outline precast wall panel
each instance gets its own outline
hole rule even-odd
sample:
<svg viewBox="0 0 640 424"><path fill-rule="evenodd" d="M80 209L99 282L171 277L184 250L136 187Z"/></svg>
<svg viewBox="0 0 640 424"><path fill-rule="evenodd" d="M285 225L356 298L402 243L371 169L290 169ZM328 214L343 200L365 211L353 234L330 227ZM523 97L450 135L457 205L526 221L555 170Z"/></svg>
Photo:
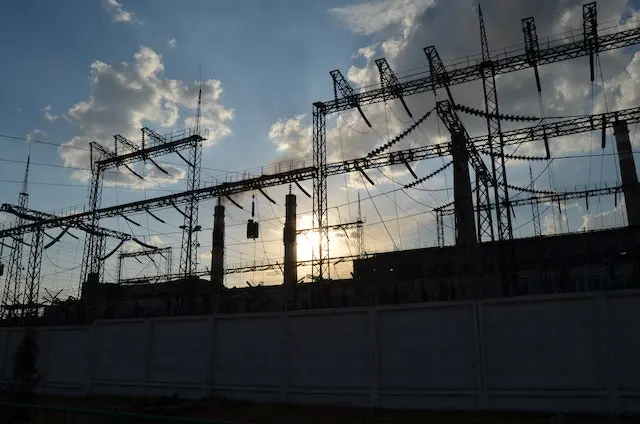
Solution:
<svg viewBox="0 0 640 424"><path fill-rule="evenodd" d="M355 312L329 311L289 314L288 319L288 372L287 385L293 391L297 388L333 389L340 390L366 389L370 385L369 376L369 354L368 350L369 336L369 316L366 310Z"/></svg>
<svg viewBox="0 0 640 424"><path fill-rule="evenodd" d="M446 305L435 307L429 306L420 308L383 310L378 312L378 331L380 367L380 389L453 390L477 390L479 367L477 353L475 318L473 303L452 306Z"/></svg>
<svg viewBox="0 0 640 424"><path fill-rule="evenodd" d="M281 384L284 371L284 329L281 314L270 316L236 317L232 315L215 319L214 354L212 365L212 383L216 386L272 387L277 389Z"/></svg>
<svg viewBox="0 0 640 424"><path fill-rule="evenodd" d="M450 302L278 313L99 321L90 326L38 328L37 337L40 353L37 367L42 377L38 391L52 395L83 395L154 396L177 394L184 397L197 398L213 394L247 400L407 409L470 409L554 412L640 413L640 333L637 328L640 317L640 291L629 291L609 293L564 294L462 302ZM1 328L0 333L0 382L8 382L15 352L24 335L24 329Z"/></svg>
<svg viewBox="0 0 640 424"><path fill-rule="evenodd" d="M595 299L590 296L569 296L571 297L513 299L484 303L482 318L483 349L486 372L486 388L492 390L605 390L605 379L603 374L602 341L599 330Z"/></svg>
<svg viewBox="0 0 640 424"><path fill-rule="evenodd" d="M386 408L417 409L477 409L479 405L478 396L480 371L478 358L475 309L473 303L455 304L424 305L410 308L396 307L378 310L377 321L378 352L379 364L380 406Z"/></svg>
<svg viewBox="0 0 640 424"><path fill-rule="evenodd" d="M608 336L607 340L609 347L607 354L613 358L611 372L613 381L617 387L619 398L619 410L635 413L640 413L640 330L638 326L640 322L640 294L621 296L614 294L607 298L605 318L607 322Z"/></svg>
<svg viewBox="0 0 640 424"><path fill-rule="evenodd" d="M205 385L208 374L207 370L209 361L209 348L211 340L211 328L210 321L207 317L187 318L176 319L157 319L151 320L148 373L148 382L166 385L169 389L178 388L184 385Z"/></svg>
<svg viewBox="0 0 640 424"><path fill-rule="evenodd" d="M92 365L91 382L91 393L101 394L118 395L137 389L139 394L143 394L143 387L146 381L147 351L149 327L148 321L144 320L126 321L106 321L98 321L92 328L92 333L94 357Z"/></svg>
<svg viewBox="0 0 640 424"><path fill-rule="evenodd" d="M41 330L38 338L41 351L40 355L44 355L41 363L46 364L43 369L39 370L42 376L43 391L53 394L66 395L74 395L83 394L86 390L90 369L90 363L92 358L90 346L90 327L52 327Z"/></svg>

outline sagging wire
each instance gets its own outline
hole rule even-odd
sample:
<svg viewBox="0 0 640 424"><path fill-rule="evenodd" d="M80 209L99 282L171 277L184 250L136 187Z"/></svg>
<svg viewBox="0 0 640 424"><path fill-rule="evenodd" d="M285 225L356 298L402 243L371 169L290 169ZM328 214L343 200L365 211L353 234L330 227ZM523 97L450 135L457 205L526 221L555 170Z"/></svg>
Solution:
<svg viewBox="0 0 640 424"><path fill-rule="evenodd" d="M385 221L384 221L380 212L375 202L372 197L367 185L364 180L364 177L360 173L361 180L364 187L373 205L375 210L385 229L394 246L394 250L397 250L397 246L387 226Z"/></svg>

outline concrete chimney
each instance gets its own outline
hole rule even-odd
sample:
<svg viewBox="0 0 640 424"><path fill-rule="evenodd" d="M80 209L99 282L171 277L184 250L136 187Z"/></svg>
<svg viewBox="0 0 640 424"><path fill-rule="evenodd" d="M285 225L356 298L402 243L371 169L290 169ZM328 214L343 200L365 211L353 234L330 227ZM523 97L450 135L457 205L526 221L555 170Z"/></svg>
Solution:
<svg viewBox="0 0 640 424"><path fill-rule="evenodd" d="M225 223L224 219L225 209L218 198L218 203L214 209L213 245L212 249L211 268L211 282L222 287L224 284L224 243Z"/></svg>
<svg viewBox="0 0 640 424"><path fill-rule="evenodd" d="M475 244L477 240L474 216L473 201L470 178L468 160L468 153L465 138L463 134L452 134L452 149L454 184L454 203L456 238L456 245L468 245Z"/></svg>
<svg viewBox="0 0 640 424"><path fill-rule="evenodd" d="M294 287L297 282L297 257L296 224L296 195L289 193L286 197L286 206L284 233L284 282L285 288Z"/></svg>
<svg viewBox="0 0 640 424"><path fill-rule="evenodd" d="M626 210L629 226L640 226L640 188L638 185L638 180L629 134L628 126L626 120L615 121L614 128L614 132L620 168Z"/></svg>

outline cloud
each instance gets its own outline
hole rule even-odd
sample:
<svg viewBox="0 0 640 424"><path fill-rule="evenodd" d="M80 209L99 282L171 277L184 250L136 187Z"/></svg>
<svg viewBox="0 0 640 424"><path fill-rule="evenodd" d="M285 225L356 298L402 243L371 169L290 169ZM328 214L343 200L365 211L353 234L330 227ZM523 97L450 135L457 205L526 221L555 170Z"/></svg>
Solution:
<svg viewBox="0 0 640 424"><path fill-rule="evenodd" d="M52 122L58 119L60 117L57 115L53 115L51 112L52 106L49 104L42 109L43 117L46 121L51 122Z"/></svg>
<svg viewBox="0 0 640 424"><path fill-rule="evenodd" d="M136 19L135 13L128 11L123 8L123 5L116 0L100 0L104 8L111 16L113 22L124 23L143 23Z"/></svg>
<svg viewBox="0 0 640 424"><path fill-rule="evenodd" d="M23 110L20 108L16 108L17 113L18 112L21 112Z"/></svg>
<svg viewBox="0 0 640 424"><path fill-rule="evenodd" d="M626 212L624 199L617 204L617 206L609 210L593 214L585 214L582 218L582 224L579 229L579 231L585 231L597 229L602 229L620 227L626 224Z"/></svg>
<svg viewBox="0 0 640 424"><path fill-rule="evenodd" d="M304 157L309 155L311 151L311 127L302 123L306 119L306 115L302 114L286 120L280 119L271 126L268 135L269 139L277 146L277 151L284 152L291 158L298 157Z"/></svg>
<svg viewBox="0 0 640 424"><path fill-rule="evenodd" d="M424 1L379 0L331 9L329 13L355 33L362 44L355 44L350 65L341 70L355 89L379 87L379 75L373 59L384 56L399 79L412 78L429 70L423 48L434 44L448 67L453 59L480 53L478 12L476 0ZM605 110L602 86L606 88L608 110L636 106L640 100L640 54L631 49L619 49L600 53L595 84L590 84L588 59L582 58L539 67L543 93L539 99L532 69L498 75L497 82L501 113L539 116L542 108L546 117L598 113ZM580 40L582 32L582 0L541 0L534 2L523 0L486 0L482 4L490 49L496 49L523 43L521 19L534 15L540 39L574 29L573 36ZM361 157L412 124L398 99L361 107L374 128L368 127L356 109L326 116L328 162ZM437 206L452 200L452 177L449 169L414 189L399 191L393 201L380 193L391 189L392 181L373 170L367 172L376 185L366 184L384 218L396 217L395 200L407 211L427 212L416 219L433 225L428 206ZM587 181L589 172L583 158L553 162L534 162L535 176L540 172L544 181L553 174L554 185L571 190ZM442 122L434 115L394 146L393 150L447 141L451 138ZM550 139L551 157L599 150L599 131ZM331 208L364 187L359 173L351 173L342 181L342 176L329 180L330 220L340 219ZM633 9L627 0L612 0L598 3L599 22L615 21L619 28ZM476 81L451 87L457 103L484 110L482 82ZM435 106L435 98L431 92L404 98L416 120ZM528 187L529 179L525 162L509 160L507 164L510 184ZM574 207L556 217L556 230L578 228L581 216ZM459 114L471 136L487 134L486 120ZM414 170L419 177L426 175L451 159L445 158L419 162ZM404 184L413 180L402 164L382 171L388 176ZM540 142L522 144L516 154L544 156L544 144ZM307 134L311 129L310 117L300 120L296 114L279 120L280 124L294 119L299 133ZM367 237L389 243L389 238L383 226L366 226ZM409 218L400 221L404 240L415 236L416 220ZM371 218L378 217L370 202L363 202L364 214ZM543 228L553 233L553 216L545 216ZM503 130L518 128L525 124L503 121ZM423 234L431 239L421 244L433 244L436 234L432 231ZM277 150L284 153L282 140L272 140ZM439 90L437 100L445 99L445 90ZM616 178L605 172L602 179L608 181ZM406 197L405 192L411 194L419 203ZM328 70L336 65L327 63ZM388 227L393 232L395 223Z"/></svg>
<svg viewBox="0 0 640 424"><path fill-rule="evenodd" d="M46 133L43 131L39 129L35 129L31 132L29 133L24 137L29 141L36 140L40 140L46 137Z"/></svg>
<svg viewBox="0 0 640 424"><path fill-rule="evenodd" d="M159 248L163 248L168 246L167 242L160 236L156 235L149 237L142 235L138 236L138 238L145 243ZM147 249L134 241L128 241L124 243L122 248L122 252L138 252Z"/></svg>
<svg viewBox="0 0 640 424"><path fill-rule="evenodd" d="M435 0L377 0L343 7L330 9L329 12L335 16L346 25L355 32L368 35L384 30L394 25L403 24L403 26L410 26L413 20L435 4Z"/></svg>
<svg viewBox="0 0 640 424"><path fill-rule="evenodd" d="M170 48L175 48L177 45L178 44L176 39L174 38L167 41L167 46Z"/></svg>
<svg viewBox="0 0 640 424"><path fill-rule="evenodd" d="M96 141L112 150L114 134L120 134L134 142L140 138L140 129L144 126L164 128L165 133L178 124L183 115L182 125L192 127L194 123L193 110L198 106L198 84L188 85L182 81L165 78L162 56L150 48L142 46L134 56L133 63L121 63L113 65L97 60L90 65L90 81L91 93L88 99L80 101L70 107L67 114L78 134L63 144L59 151L65 166L89 168L89 141ZM201 127L209 133L205 145L210 146L231 133L229 123L233 116L233 111L221 104L222 87L220 81L210 79L202 82ZM140 186L140 180L125 169L120 169L119 174L105 174L105 183L115 183L116 176L120 185ZM139 171L149 172L162 183L177 182L184 172L176 167L169 177L152 167ZM77 171L72 174L74 178L84 180L88 178L87 171Z"/></svg>

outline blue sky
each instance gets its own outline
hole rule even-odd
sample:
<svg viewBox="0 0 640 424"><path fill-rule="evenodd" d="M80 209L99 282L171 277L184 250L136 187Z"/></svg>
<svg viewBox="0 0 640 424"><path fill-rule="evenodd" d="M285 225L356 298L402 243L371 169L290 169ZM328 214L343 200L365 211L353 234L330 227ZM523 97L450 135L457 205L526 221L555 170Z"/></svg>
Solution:
<svg viewBox="0 0 640 424"><path fill-rule="evenodd" d="M205 0L176 1L164 0L76 0L47 2L28 0L7 3L0 18L0 35L4 40L5 60L0 68L0 134L74 146L66 151L47 144L0 138L3 147L0 165L0 202L15 202L29 149L32 156L30 206L47 211L86 203L87 141L96 140L111 148L115 132L139 141L139 127L147 125L163 133L186 126L192 116L200 68L204 90L203 125L211 130L211 144L204 149L202 181L224 177L224 170L243 170L287 159L309 157L310 115L314 101L331 99L333 92L328 71L339 68L355 87L378 83L373 59L385 56L399 75L427 64L421 48L435 43L444 59L479 53L476 4L473 0L269 1L218 2ZM377 185L365 187L357 173L330 179L330 222L346 221L355 214L355 199L359 192L369 224L365 230L369 250L433 245L435 237L433 217L423 205L437 206L450 200L451 176L444 173L408 196L396 186L412 180L402 168L370 172ZM591 87L585 58L541 68L545 116L571 115L637 106L639 98L640 61L633 48L601 55L602 73ZM545 163L533 163L533 173L541 176L535 186L561 191L578 184L615 182L617 174L611 141L604 153L598 149L599 133L552 141L552 152L561 158L545 171ZM507 6L497 1L482 2L492 48L521 43L520 18L535 16L540 37L580 27L582 1L513 1ZM365 108L376 132L369 130L355 111L328 119L329 160L361 156L403 130L410 122L398 102ZM264 232L258 243L247 243L242 232L249 214L229 206L227 263L278 259L282 253L281 232L282 202L287 186L268 190L279 203L274 206L258 193L257 201ZM182 190L180 159L175 154L160 161L174 172L169 179L155 170L138 168L148 178L142 183L125 171L108 176L103 206ZM568 204L562 218L542 205L544 231L559 232L560 218L574 231L587 224L592 227L622 225L624 212L606 198L588 211L581 203ZM74 291L81 254L81 241L66 238L50 250L44 264L48 285ZM105 226L132 232L151 243L174 246L174 265L178 262L180 217L169 209L159 212L169 224L163 225L144 215L134 217L142 226L133 228L122 219L106 220ZM531 71L524 71L498 78L503 113L540 114ZM399 149L448 139L436 119L429 118L418 133L398 144ZM617 22L636 11L635 1L614 0L598 3L600 20ZM207 266L213 200L201 206L201 268ZM482 108L479 83L453 88L457 102ZM427 94L406 100L417 117L434 105L433 95ZM528 185L528 165L511 163L509 169L511 184ZM310 226L311 201L299 193L300 228ZM352 254L353 243L334 233L331 246L335 254ZM518 236L531 235L530 208L518 212ZM278 280L277 272L230 278L230 283ZM416 172L424 176L444 162L437 160L416 164ZM463 118L474 136L485 132L484 123ZM129 276L152 272L132 263ZM310 238L299 242L303 260L309 251ZM540 154L540 146L527 148L528 155ZM250 210L250 193L239 200ZM115 275L114 262L108 262L108 275ZM343 267L334 271L345 277L350 269ZM594 158L566 158L586 154Z"/></svg>

